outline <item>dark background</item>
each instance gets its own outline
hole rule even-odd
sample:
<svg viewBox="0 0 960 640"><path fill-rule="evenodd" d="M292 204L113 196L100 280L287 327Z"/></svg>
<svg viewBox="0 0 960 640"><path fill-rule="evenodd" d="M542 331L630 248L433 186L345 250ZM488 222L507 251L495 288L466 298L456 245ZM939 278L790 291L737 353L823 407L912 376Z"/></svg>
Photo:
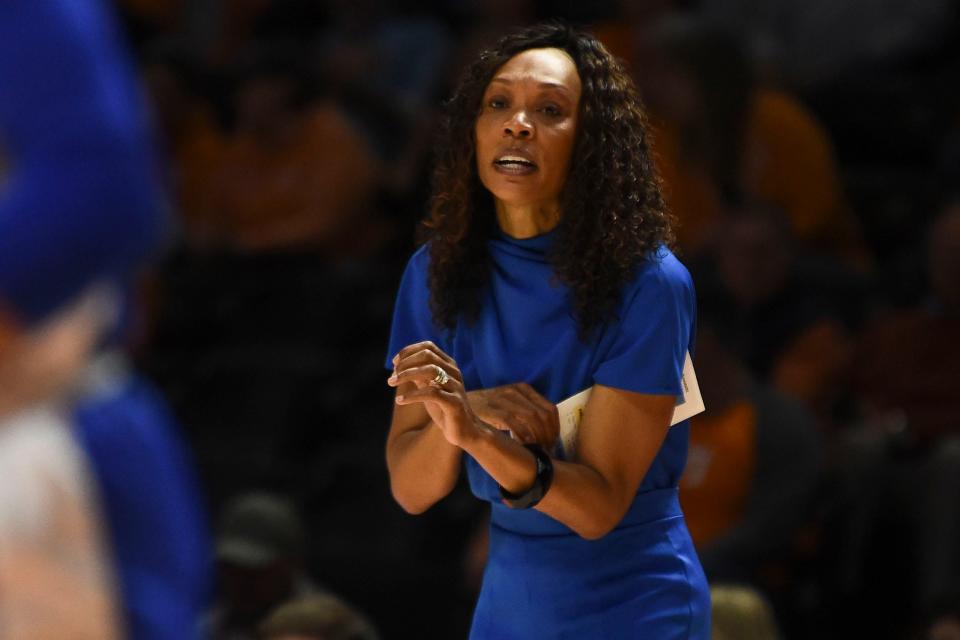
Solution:
<svg viewBox="0 0 960 640"><path fill-rule="evenodd" d="M368 613L386 638L464 638L476 589L474 534L483 523L483 507L463 488L421 517L406 516L390 497L383 450L392 405L383 364L395 290L429 199L430 145L456 74L482 45L511 26L559 16L594 30L627 65L648 101L663 152L681 231L676 251L695 274L703 326L737 370L801 408L810 454L776 453L799 466L794 474L746 477L746 496L763 492L781 513L788 498L795 517L765 525L778 543L749 559L704 548L709 578L753 584L772 601L785 638L922 637L929 622L955 611L956 566L947 585L926 586L923 531L945 531L936 555L948 566L958 557L956 476L927 483L937 460L955 461L960 378L956 359L957 264L940 258L940 285L932 287L928 237L934 221L951 208L960 187L960 15L952 2L746 2L520 2L465 0L448 3L280 0L129 0L117 2L149 95L177 226L167 252L142 282L143 321L133 347L141 367L165 392L194 451L212 521L230 497L263 488L292 498L309 531L309 570L315 580ZM751 105L759 92L779 97L766 130ZM949 247L960 248L956 223L937 231ZM749 461L759 471L770 449L758 441ZM731 509L732 525L756 511L749 501ZM928 509L914 508L932 490L944 500ZM938 380L920 394L911 382L926 375ZM793 494L779 488L802 476L810 479ZM705 362L701 386L711 387L711 367ZM933 405L938 416L913 417Z"/></svg>

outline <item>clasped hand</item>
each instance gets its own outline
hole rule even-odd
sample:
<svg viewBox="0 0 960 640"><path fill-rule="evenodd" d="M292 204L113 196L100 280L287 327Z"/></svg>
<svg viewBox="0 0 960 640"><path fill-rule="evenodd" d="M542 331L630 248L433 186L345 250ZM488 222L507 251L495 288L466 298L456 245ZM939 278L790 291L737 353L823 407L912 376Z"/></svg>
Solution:
<svg viewBox="0 0 960 640"><path fill-rule="evenodd" d="M559 434L559 418L556 406L524 382L467 392L458 364L431 341L408 345L393 358L394 372L388 379L389 386L397 387L410 382L414 386L396 397L398 405L422 404L432 420L443 433L449 443L462 448L475 438L486 428L509 432L520 442L539 444L549 450L554 446Z"/></svg>

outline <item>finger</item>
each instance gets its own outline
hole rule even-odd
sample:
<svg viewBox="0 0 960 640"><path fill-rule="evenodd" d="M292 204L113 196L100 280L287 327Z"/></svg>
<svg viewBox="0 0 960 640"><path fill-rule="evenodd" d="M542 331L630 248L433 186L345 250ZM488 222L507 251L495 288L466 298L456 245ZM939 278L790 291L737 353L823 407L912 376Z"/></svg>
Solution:
<svg viewBox="0 0 960 640"><path fill-rule="evenodd" d="M537 433L516 424L509 430L515 439L524 444L532 444L538 442Z"/></svg>
<svg viewBox="0 0 960 640"><path fill-rule="evenodd" d="M505 390L503 396L504 400L510 403L512 410L519 414L541 414L541 407L535 403L529 398L516 385L512 385Z"/></svg>
<svg viewBox="0 0 960 640"><path fill-rule="evenodd" d="M441 367L447 372L449 376L456 379L462 383L462 375L455 362L451 359L442 357L436 352L430 349L423 349L416 352L411 352L398 360L395 364L394 373L399 373L409 368L420 367L427 365L433 365Z"/></svg>
<svg viewBox="0 0 960 640"><path fill-rule="evenodd" d="M478 419L488 427L496 431L501 432L506 435L512 438L516 439L515 434L511 431L509 427L501 423L496 423L482 418L478 416Z"/></svg>
<svg viewBox="0 0 960 640"><path fill-rule="evenodd" d="M549 424L551 435L554 439L559 432L559 412L557 406L542 395L527 383L518 383L516 386L518 391L529 401L540 410Z"/></svg>
<svg viewBox="0 0 960 640"><path fill-rule="evenodd" d="M552 403L539 393L530 385L526 383L517 383L515 387L526 399L542 410L552 413L556 412L556 405Z"/></svg>
<svg viewBox="0 0 960 640"><path fill-rule="evenodd" d="M406 346L402 349L394 357L392 361L395 366L406 357L420 352L425 350L433 352L442 360L448 364L456 365L454 359L447 354L434 343L431 341L423 341Z"/></svg>
<svg viewBox="0 0 960 640"><path fill-rule="evenodd" d="M492 412L488 411L481 413L476 413L479 419L502 431L510 431L511 427L505 415L499 412Z"/></svg>
<svg viewBox="0 0 960 640"><path fill-rule="evenodd" d="M529 405L522 398L509 401L510 408L504 412L505 417L504 422L507 428L514 432L518 440L527 443L538 442L543 428L539 425L539 421Z"/></svg>
<svg viewBox="0 0 960 640"><path fill-rule="evenodd" d="M395 387L407 382L426 384L441 386L450 390L455 390L458 385L462 386L462 383L449 371L440 365L432 364L411 368L396 372L387 379L388 385ZM440 384L437 379L440 375L441 370L449 377L444 384Z"/></svg>
<svg viewBox="0 0 960 640"><path fill-rule="evenodd" d="M512 400L517 408L516 419L522 422L531 433L532 441L546 445L550 445L555 440L559 423L544 407L530 398L521 385L511 385L507 392L506 396ZM533 394L537 393L530 388Z"/></svg>
<svg viewBox="0 0 960 640"><path fill-rule="evenodd" d="M456 410L462 408L462 402L461 398L458 394L447 391L439 387L422 387L424 388L415 389L403 394L398 394L395 399L396 403L400 405L404 405L429 402L433 402L445 408L452 410Z"/></svg>

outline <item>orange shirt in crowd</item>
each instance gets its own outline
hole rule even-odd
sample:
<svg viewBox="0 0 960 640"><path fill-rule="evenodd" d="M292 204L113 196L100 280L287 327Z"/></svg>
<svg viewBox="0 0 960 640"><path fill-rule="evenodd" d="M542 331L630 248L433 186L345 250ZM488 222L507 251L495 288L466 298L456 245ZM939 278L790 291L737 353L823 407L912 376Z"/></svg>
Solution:
<svg viewBox="0 0 960 640"><path fill-rule="evenodd" d="M337 107L321 103L304 114L290 117L294 129L277 140L267 142L252 133L241 132L229 139L219 140L211 133L180 153L183 176L181 189L182 203L189 230L195 237L209 237L244 250L256 251L303 245L328 246L335 242L373 195L379 164L374 152Z"/></svg>
<svg viewBox="0 0 960 640"><path fill-rule="evenodd" d="M857 223L844 201L832 146L826 132L797 100L782 92L770 89L758 89L752 98L742 152L741 187L749 198L778 206L787 214L795 233L803 244L825 248L857 262L863 259ZM719 192L706 166L682 159L680 133L669 120L656 118L655 141L659 167L664 180L667 200L680 222L678 241L689 251L697 251L708 238L711 228L722 213L723 203Z"/></svg>
<svg viewBox="0 0 960 640"><path fill-rule="evenodd" d="M706 412L691 419L690 440L688 462L680 481L680 497L688 528L696 547L701 548L734 526L743 516L750 493L755 469L757 416L754 404L744 399L718 412Z"/></svg>

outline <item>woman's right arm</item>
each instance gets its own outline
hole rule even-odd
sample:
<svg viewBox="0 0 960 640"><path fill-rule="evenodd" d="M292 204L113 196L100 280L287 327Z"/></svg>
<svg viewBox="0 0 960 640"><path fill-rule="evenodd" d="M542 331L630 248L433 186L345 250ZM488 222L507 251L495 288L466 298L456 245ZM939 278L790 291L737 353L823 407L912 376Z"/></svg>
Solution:
<svg viewBox="0 0 960 640"><path fill-rule="evenodd" d="M423 404L401 405L394 403L394 410L387 442L386 455L392 494L403 509L412 514L422 513L451 492L459 477L462 453L461 449L449 443L440 429L435 426ZM396 389L399 395L415 390L415 383L403 383Z"/></svg>
<svg viewBox="0 0 960 640"><path fill-rule="evenodd" d="M459 477L462 449L450 443L435 423L442 415L431 415L429 405L419 404L405 405L395 403L392 421L387 443L387 462L393 496L408 513L422 513L452 491ZM509 430L522 442L537 442L548 448L553 446L559 434L559 423L556 406L541 396L529 384L517 383L489 389L475 390L466 395L474 413L492 429ZM456 380L462 384L463 380L454 360L437 349L431 341L408 345L394 359L395 367L403 357L404 367L425 372L427 376L432 376L438 365L450 365ZM388 380L388 384L397 388L397 395L403 395L429 383L400 382L394 373Z"/></svg>

